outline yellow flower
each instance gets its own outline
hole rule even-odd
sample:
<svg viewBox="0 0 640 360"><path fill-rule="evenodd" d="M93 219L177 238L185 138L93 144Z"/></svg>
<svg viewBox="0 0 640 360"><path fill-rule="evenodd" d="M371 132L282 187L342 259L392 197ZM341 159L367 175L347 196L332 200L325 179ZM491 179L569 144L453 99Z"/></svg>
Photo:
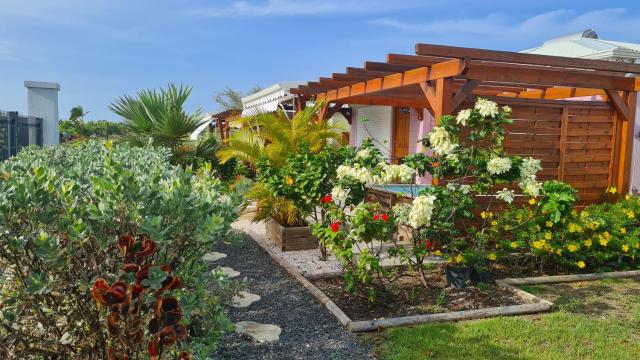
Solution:
<svg viewBox="0 0 640 360"><path fill-rule="evenodd" d="M454 259L456 263L461 263L464 259L464 257L460 254L459 254L454 258L456 259Z"/></svg>
<svg viewBox="0 0 640 360"><path fill-rule="evenodd" d="M617 192L617 188L615 187L609 187L611 188L607 188L606 192L613 194L616 194Z"/></svg>
<svg viewBox="0 0 640 360"><path fill-rule="evenodd" d="M600 224L596 221L595 220L591 222L590 222L588 226L591 230L594 230L598 228Z"/></svg>
<svg viewBox="0 0 640 360"><path fill-rule="evenodd" d="M547 240L551 240L552 238L552 234L549 232L545 232L545 239Z"/></svg>
<svg viewBox="0 0 640 360"><path fill-rule="evenodd" d="M536 225L536 229L537 231L541 231L541 227L538 225Z"/></svg>
<svg viewBox="0 0 640 360"><path fill-rule="evenodd" d="M571 244L567 246L567 248L569 251L570 252L575 252L579 250L579 246L572 244Z"/></svg>
<svg viewBox="0 0 640 360"><path fill-rule="evenodd" d="M586 264L585 265L584 261L579 261L575 264L581 269L585 268Z"/></svg>
<svg viewBox="0 0 640 360"><path fill-rule="evenodd" d="M532 244L533 247L538 250L542 250L545 247L546 243L544 240L536 240L538 241L534 241Z"/></svg>
<svg viewBox="0 0 640 360"><path fill-rule="evenodd" d="M599 241L600 245L604 246L608 246L607 245L611 238L611 236L606 230L605 232L599 235Z"/></svg>
<svg viewBox="0 0 640 360"><path fill-rule="evenodd" d="M494 220L491 222L492 227L493 226L497 226L498 224L498 222Z"/></svg>
<svg viewBox="0 0 640 360"><path fill-rule="evenodd" d="M640 242L636 242L634 245L634 246L636 249L640 248Z"/></svg>
<svg viewBox="0 0 640 360"><path fill-rule="evenodd" d="M558 256L562 256L562 250L563 249L559 248L557 250L556 248L556 253Z"/></svg>
<svg viewBox="0 0 640 360"><path fill-rule="evenodd" d="M546 221L546 226L549 227L553 227L553 225L554 225L552 221Z"/></svg>
<svg viewBox="0 0 640 360"><path fill-rule="evenodd" d="M517 242L513 242L513 240L510 244L510 247L514 249L517 248L518 248L518 244Z"/></svg>
<svg viewBox="0 0 640 360"><path fill-rule="evenodd" d="M508 225L504 225L504 230L510 230L510 226Z"/></svg>
<svg viewBox="0 0 640 360"><path fill-rule="evenodd" d="M490 261L494 261L498 258L497 257L495 253L491 253L487 255L487 259L492 260Z"/></svg>
<svg viewBox="0 0 640 360"><path fill-rule="evenodd" d="M620 233L625 234L627 233L627 229L625 227L621 227L620 229Z"/></svg>
<svg viewBox="0 0 640 360"><path fill-rule="evenodd" d="M630 200L631 196L628 194L626 195L625 196L625 200Z"/></svg>
<svg viewBox="0 0 640 360"><path fill-rule="evenodd" d="M536 204L536 202L535 198L531 198L529 201L529 204L532 205Z"/></svg>
<svg viewBox="0 0 640 360"><path fill-rule="evenodd" d="M442 254L440 250L437 250L432 253L436 256L441 256Z"/></svg>
<svg viewBox="0 0 640 360"><path fill-rule="evenodd" d="M294 182L293 179L287 176L285 180L286 180L287 185L293 185Z"/></svg>
<svg viewBox="0 0 640 360"><path fill-rule="evenodd" d="M627 210L626 213L628 218L630 219L634 219L635 215L635 213L631 210Z"/></svg>
<svg viewBox="0 0 640 360"><path fill-rule="evenodd" d="M629 250L629 246L627 244L623 244L625 245L622 245L622 248L623 252L627 253Z"/></svg>
<svg viewBox="0 0 640 360"><path fill-rule="evenodd" d="M486 219L487 215L488 214L484 211L481 212L481 217L484 219Z"/></svg>
<svg viewBox="0 0 640 360"><path fill-rule="evenodd" d="M591 239L587 239L583 242L585 246L585 247L590 248L592 245L592 241Z"/></svg>

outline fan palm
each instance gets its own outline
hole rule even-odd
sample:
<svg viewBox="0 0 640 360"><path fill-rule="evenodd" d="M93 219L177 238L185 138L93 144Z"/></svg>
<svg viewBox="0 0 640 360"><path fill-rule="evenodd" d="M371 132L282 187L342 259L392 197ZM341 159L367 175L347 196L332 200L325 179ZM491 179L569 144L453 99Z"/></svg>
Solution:
<svg viewBox="0 0 640 360"><path fill-rule="evenodd" d="M173 84L169 84L167 89L153 90L143 90L138 92L136 97L126 95L118 98L108 108L123 119L123 123L127 130L127 138L129 142L138 145L146 144L152 137L155 144L169 147L174 151L180 146L187 141L190 134L197 129L202 122L202 114L200 109L189 115L184 109L184 105L191 92L191 87L182 85L178 88Z"/></svg>
<svg viewBox="0 0 640 360"><path fill-rule="evenodd" d="M235 158L254 166L263 156L274 166L279 166L290 155L298 152L302 144L307 144L312 152L318 152L327 144L339 144L343 133L346 129L325 119L320 119L317 114L323 103L318 103L298 112L290 120L282 110L272 113L263 113L252 116L241 118L235 121L235 125L241 128L231 136L228 146L218 152L218 156L222 162Z"/></svg>

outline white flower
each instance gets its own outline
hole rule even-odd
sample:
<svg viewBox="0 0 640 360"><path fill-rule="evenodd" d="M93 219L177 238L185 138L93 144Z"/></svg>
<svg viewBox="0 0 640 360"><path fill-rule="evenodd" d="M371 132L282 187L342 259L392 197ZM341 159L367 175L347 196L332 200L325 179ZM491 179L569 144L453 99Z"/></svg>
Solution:
<svg viewBox="0 0 640 360"><path fill-rule="evenodd" d="M381 168L381 172L380 179L382 183L411 183L415 174L415 170L405 164L397 165L394 164L380 163L379 166Z"/></svg>
<svg viewBox="0 0 640 360"><path fill-rule="evenodd" d="M512 203L514 199L515 193L513 190L510 190L506 188L503 188L503 190L497 192L496 197L497 198L504 201L508 203Z"/></svg>
<svg viewBox="0 0 640 360"><path fill-rule="evenodd" d="M346 200L348 196L348 192L340 186L336 186L332 189L331 194L332 198L338 201L344 201Z"/></svg>
<svg viewBox="0 0 640 360"><path fill-rule="evenodd" d="M521 181L528 179L536 179L536 173L542 169L540 164L540 160L529 157L524 158L520 166L520 177Z"/></svg>
<svg viewBox="0 0 640 360"><path fill-rule="evenodd" d="M456 149L458 145L451 142L450 134L442 127L434 127L429 135L429 141L434 151L439 154L444 155L450 154Z"/></svg>
<svg viewBox="0 0 640 360"><path fill-rule="evenodd" d="M446 159L454 163L458 162L459 160L458 154L452 153L450 153L446 155Z"/></svg>
<svg viewBox="0 0 640 360"><path fill-rule="evenodd" d="M456 184L452 182L448 182L450 183L447 183L446 188L447 190L452 191L452 192L456 190Z"/></svg>
<svg viewBox="0 0 640 360"><path fill-rule="evenodd" d="M429 225L435 205L434 204L436 197L433 195L420 195L413 200L411 210L408 216L408 224L415 229L417 229L423 226Z"/></svg>
<svg viewBox="0 0 640 360"><path fill-rule="evenodd" d="M337 170L337 176L339 180L348 177L356 180L361 183L365 184L369 184L374 183L376 178L371 174L369 170L356 163L354 166L340 165Z"/></svg>
<svg viewBox="0 0 640 360"><path fill-rule="evenodd" d="M466 195L467 194L470 192L471 188L471 186L467 184L463 184L465 185L461 185L460 188L461 192Z"/></svg>
<svg viewBox="0 0 640 360"><path fill-rule="evenodd" d="M466 126L469 119L471 115L472 110L470 109L466 109L460 111L457 116L456 119L457 124L459 124L463 126Z"/></svg>
<svg viewBox="0 0 640 360"><path fill-rule="evenodd" d="M503 106L502 109L503 112L508 114L511 113L512 109L508 106Z"/></svg>
<svg viewBox="0 0 640 360"><path fill-rule="evenodd" d="M542 189L542 184L538 182L534 179L529 178L529 179L522 180L519 184L519 187L522 189L523 193L533 197L535 197L539 196Z"/></svg>
<svg viewBox="0 0 640 360"><path fill-rule="evenodd" d="M495 102L487 100L488 99L478 98L478 99L475 105L475 109L484 117L495 117L499 112L498 106Z"/></svg>
<svg viewBox="0 0 640 360"><path fill-rule="evenodd" d="M507 172L511 169L511 158L493 157L487 164L487 169L490 174L494 175L498 175Z"/></svg>
<svg viewBox="0 0 640 360"><path fill-rule="evenodd" d="M356 158L360 159L369 157L370 155L370 149L366 148L367 149L362 149L357 152L356 154Z"/></svg>

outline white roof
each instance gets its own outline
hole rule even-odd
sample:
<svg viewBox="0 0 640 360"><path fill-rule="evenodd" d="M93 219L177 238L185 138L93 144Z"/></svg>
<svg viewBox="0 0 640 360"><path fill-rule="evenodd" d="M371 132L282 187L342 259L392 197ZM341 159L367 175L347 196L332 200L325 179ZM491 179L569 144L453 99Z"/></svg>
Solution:
<svg viewBox="0 0 640 360"><path fill-rule="evenodd" d="M289 89L297 87L306 84L306 82L279 82L260 91L242 98L243 109L242 116L252 115L260 113L272 112L276 110L281 102L291 98L291 94L289 93Z"/></svg>
<svg viewBox="0 0 640 360"><path fill-rule="evenodd" d="M587 30L578 33L551 39L546 41L541 46L521 51L525 53L582 58L593 59L601 59L622 60L630 62L640 58L640 44L630 43L600 39L596 33L592 30Z"/></svg>

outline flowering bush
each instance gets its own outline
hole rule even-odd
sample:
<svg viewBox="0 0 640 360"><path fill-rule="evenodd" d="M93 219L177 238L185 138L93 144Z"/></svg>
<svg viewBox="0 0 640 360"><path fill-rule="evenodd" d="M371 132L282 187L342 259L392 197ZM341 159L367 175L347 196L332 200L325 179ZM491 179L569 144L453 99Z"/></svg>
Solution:
<svg viewBox="0 0 640 360"><path fill-rule="evenodd" d="M532 254L540 267L553 266L572 271L578 270L597 271L615 270L638 268L640 251L640 197L627 195L620 201L591 205L580 211L572 210L574 189L565 188L564 192L556 190L547 196L548 187L545 183L544 191L545 195L534 208L506 211L498 220L501 229L500 246L505 255L524 254ZM505 260L518 261L514 259L505 258Z"/></svg>
<svg viewBox="0 0 640 360"><path fill-rule="evenodd" d="M380 259L383 249L380 245L392 236L396 229L396 224L392 215L381 210L379 204L365 203L360 203L352 212L346 213L334 204L330 204L330 216L332 220L328 225L320 223L312 225L312 231L314 236L319 239L336 258L343 268L345 282L348 290L355 291L358 284L363 285L371 301L375 298L377 293L386 289L386 284L389 283L391 271L381 266ZM354 256L354 248L359 253L356 260Z"/></svg>
<svg viewBox="0 0 640 360"><path fill-rule="evenodd" d="M114 280L118 278L120 256L116 244L120 234L145 234L158 246L153 261L170 266L174 274L183 279L185 289L175 291L180 304L192 305L196 301L210 304L198 314L184 310L184 322L204 333L214 335L227 326L217 305L222 294L208 292L202 284L207 283L204 265L199 260L204 253L210 251L217 242L228 239L231 222L237 217L242 200L242 183L236 184L237 191L231 191L205 169L196 173L168 164L168 150L150 147L139 148L89 141L73 146L56 146L44 149L28 148L15 157L0 164L0 266L0 336L3 340L3 348L15 357L82 357L106 351L106 339L102 329L104 318L91 298L91 285L98 276ZM182 348L200 347L197 337L181 343ZM213 336L205 341L216 346Z"/></svg>

